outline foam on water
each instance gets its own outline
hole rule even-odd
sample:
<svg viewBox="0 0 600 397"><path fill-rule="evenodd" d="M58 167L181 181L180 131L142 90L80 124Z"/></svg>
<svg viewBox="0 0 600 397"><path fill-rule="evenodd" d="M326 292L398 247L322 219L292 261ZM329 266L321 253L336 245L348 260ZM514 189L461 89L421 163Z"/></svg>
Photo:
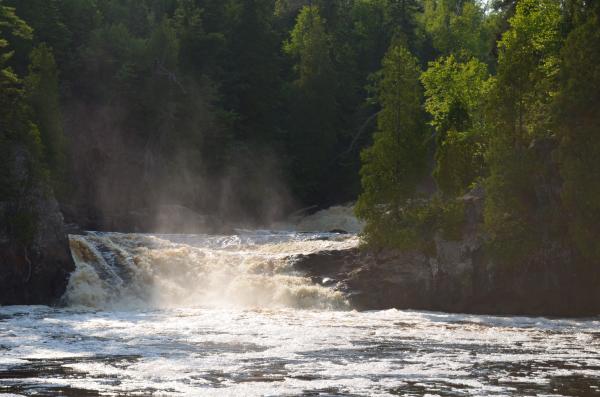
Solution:
<svg viewBox="0 0 600 397"><path fill-rule="evenodd" d="M303 395L480 395L548 395L561 396L600 395L600 352L599 319L557 320L514 317L502 318L391 310L372 312L273 309L251 310L207 308L168 309L148 311L93 312L39 307L0 308L0 335L2 354L0 362L0 391L29 395L39 392L43 395L91 395L93 390L108 395Z"/></svg>
<svg viewBox="0 0 600 397"><path fill-rule="evenodd" d="M144 307L221 306L248 307L344 308L348 306L341 293L314 283L307 277L293 269L293 255L349 248L357 245L358 241L355 236L326 233L306 233L251 231L239 231L237 235L225 236L193 235L150 235L89 232L86 236L70 236L71 248L76 264L76 271L72 274L65 298L69 305L101 308L116 307Z"/></svg>
<svg viewBox="0 0 600 397"><path fill-rule="evenodd" d="M293 255L356 247L356 236L325 233L241 231L229 236L90 233L84 236L71 236L71 246L77 267L72 276L65 296L66 308L50 308L42 306L0 307L0 394L38 396L154 395L159 396L290 396L307 395L506 396L600 396L600 319L556 319L484 316L390 310L367 312L350 311L340 292L312 283L309 277L294 270Z"/></svg>

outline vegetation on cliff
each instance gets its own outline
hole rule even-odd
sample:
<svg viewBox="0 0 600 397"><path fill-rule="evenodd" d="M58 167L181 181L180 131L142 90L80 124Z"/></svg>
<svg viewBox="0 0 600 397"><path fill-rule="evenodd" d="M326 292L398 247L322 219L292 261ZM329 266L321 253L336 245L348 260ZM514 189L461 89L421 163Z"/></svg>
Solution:
<svg viewBox="0 0 600 397"><path fill-rule="evenodd" d="M431 31L439 57L429 63L420 77L425 89L424 106L429 115L430 134L424 134L425 141L407 141L398 153L417 153L426 142L433 151L430 170L438 188L426 203L415 207L416 195L409 195L398 202L396 198L379 198L364 206L373 191L382 192L392 186L397 190L414 191L415 182L400 171L373 187L371 175L385 175L393 170L382 163L376 166L368 158L385 155L387 149L376 144L366 151L369 156L363 166L363 191L357 213L367 220L366 241L375 245L396 246L401 237L392 242L382 238L375 232L381 224L391 230L404 230L406 222L415 221L429 231L412 240L412 248L420 248L419 244L432 238L431 234L444 229L443 217L422 217L425 213L456 205L457 199L476 186L486 189L482 230L488 236L487 255L504 263L518 264L557 246L592 267L600 258L595 240L599 234L598 194L600 175L596 160L598 154L597 135L600 119L598 112L600 75L598 65L600 51L599 24L600 7L594 2L545 0L519 0L512 6L498 2L497 12L479 13L481 30L469 29L469 33L480 32L474 36L457 41L464 46L452 46L435 38L435 31ZM478 7L470 2L456 2L457 8L446 8L446 22L452 24L454 9L464 18L470 14L464 7ZM476 50L489 44L493 26L507 28L505 32L495 31L499 41L488 53ZM364 215L377 210L386 214L378 219ZM382 133L392 134L395 129L388 127ZM404 130L404 136L411 136L412 130Z"/></svg>
<svg viewBox="0 0 600 397"><path fill-rule="evenodd" d="M5 236L17 244L27 246L33 241L38 216L27 202L27 198L40 180L46 180L48 168L43 159L48 152L41 138L46 129L35 122L35 113L31 105L31 98L41 87L42 76L32 67L25 80L10 66L14 54L7 37L28 41L31 40L32 30L25 22L16 15L13 8L0 5L0 205L0 235ZM27 157L19 156L18 152L28 153ZM35 57L32 66L36 63Z"/></svg>
<svg viewBox="0 0 600 397"><path fill-rule="evenodd" d="M14 50L20 44L32 43L32 30L12 9L0 3L0 290L0 304L40 304L52 302L58 299L64 291L68 277L74 266L69 250L62 217L52 192L52 187L60 191L65 169L65 146L59 101L57 70L52 51L44 44L32 47L29 58L24 59L26 68L19 70L14 61L20 54Z"/></svg>

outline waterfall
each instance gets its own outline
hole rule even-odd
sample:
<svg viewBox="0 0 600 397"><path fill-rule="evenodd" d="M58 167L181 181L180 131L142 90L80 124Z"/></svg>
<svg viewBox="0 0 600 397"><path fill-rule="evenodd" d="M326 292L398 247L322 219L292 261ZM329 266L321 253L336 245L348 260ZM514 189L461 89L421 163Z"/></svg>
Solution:
<svg viewBox="0 0 600 397"><path fill-rule="evenodd" d="M104 309L148 307L152 308L175 307L215 307L274 308L285 307L318 309L347 308L347 303L342 293L333 289L313 283L310 278L293 268L294 255L350 248L358 244L357 236L328 233L310 233L251 231L241 231L229 236L193 235L155 235L88 232L86 235L70 235L71 250L77 269L72 273L65 297L66 304Z"/></svg>

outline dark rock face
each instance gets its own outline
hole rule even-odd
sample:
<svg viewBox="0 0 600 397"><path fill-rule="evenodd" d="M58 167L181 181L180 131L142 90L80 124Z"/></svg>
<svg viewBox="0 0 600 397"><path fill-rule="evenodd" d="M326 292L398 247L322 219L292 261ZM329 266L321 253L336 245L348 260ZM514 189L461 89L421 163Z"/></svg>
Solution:
<svg viewBox="0 0 600 397"><path fill-rule="evenodd" d="M68 238L65 232L62 216L56 201L45 184L31 177L28 165L28 156L27 151L16 149L14 153L13 169L11 170L12 180L22 186L28 186L17 199L0 198L0 305L10 305L51 304L57 301L65 291L69 275L75 268L70 252ZM30 238L24 240L15 235L14 225L8 220L24 208L33 218Z"/></svg>
<svg viewBox="0 0 600 397"><path fill-rule="evenodd" d="M551 266L542 261L533 261L516 270L501 270L491 262L480 260L478 251L464 251L462 256L450 261L444 260L440 257L429 257L416 252L385 251L373 252L354 250L324 252L297 257L296 268L311 275L315 281L326 284L323 280L335 280L338 288L347 293L351 304L358 310L407 309L470 313L526 315L573 316L597 315L600 311L600 298L596 288L598 284L582 278L578 272L571 270L555 257Z"/></svg>
<svg viewBox="0 0 600 397"><path fill-rule="evenodd" d="M464 197L466 222L463 239L459 241L447 241L438 236L435 240L436 254L428 255L418 252L406 252L390 250L374 251L355 249L343 251L322 252L296 258L296 268L310 275L318 282L336 280L338 289L346 292L352 305L359 310L374 310L390 308L472 313L526 315L577 316L600 314L600 280L597 276L600 270L595 272L579 267L573 253L564 247L550 244L541 251L532 254L522 262L511 266L496 264L484 254L485 236L480 230L482 215L483 191L475 191Z"/></svg>

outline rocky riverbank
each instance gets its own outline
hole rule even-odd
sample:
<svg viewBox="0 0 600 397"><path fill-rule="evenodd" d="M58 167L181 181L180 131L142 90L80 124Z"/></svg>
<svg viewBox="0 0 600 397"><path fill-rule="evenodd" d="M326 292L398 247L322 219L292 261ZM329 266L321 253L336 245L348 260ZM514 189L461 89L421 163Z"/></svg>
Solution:
<svg viewBox="0 0 600 397"><path fill-rule="evenodd" d="M427 255L417 251L384 250L374 251L355 249L339 251L322 252L296 257L296 268L311 275L316 282L331 285L346 292L353 306L359 310L386 309L392 308L471 313L564 316L586 316L600 313L600 282L598 272L580 264L574 253L560 246L548 246L517 264L509 265L496 263L485 254L485 235L481 232L482 208L483 195L480 191L464 197L466 223L462 240L448 241L438 236L435 240L435 253Z"/></svg>
<svg viewBox="0 0 600 397"><path fill-rule="evenodd" d="M600 300L594 284L584 279L577 273L561 267L559 262L552 268L545 266L535 269L538 264L532 263L526 268L516 271L503 271L490 262L480 261L477 251L457 253L455 257L429 257L417 252L383 251L371 252L353 249L342 251L322 252L300 257L296 261L297 268L310 274L316 282L331 285L346 292L353 307L360 310L375 310L391 308L486 314L541 315L554 316L586 316L600 313Z"/></svg>
<svg viewBox="0 0 600 397"><path fill-rule="evenodd" d="M62 216L57 203L46 183L32 175L30 157L25 149L15 148L12 153L14 157L11 163L10 177L14 185L22 188L17 197L0 200L0 305L13 305L52 304L60 298L65 290L69 275L75 268L70 252Z"/></svg>

